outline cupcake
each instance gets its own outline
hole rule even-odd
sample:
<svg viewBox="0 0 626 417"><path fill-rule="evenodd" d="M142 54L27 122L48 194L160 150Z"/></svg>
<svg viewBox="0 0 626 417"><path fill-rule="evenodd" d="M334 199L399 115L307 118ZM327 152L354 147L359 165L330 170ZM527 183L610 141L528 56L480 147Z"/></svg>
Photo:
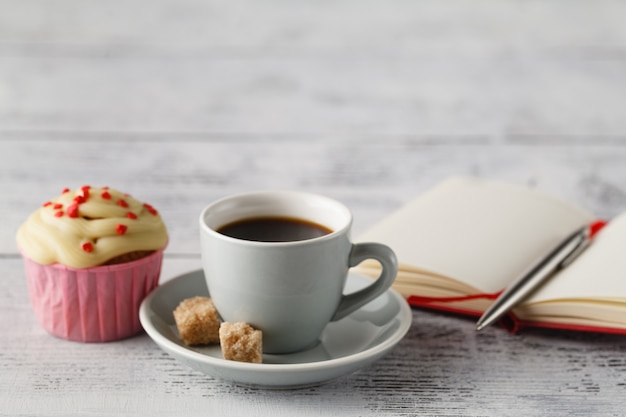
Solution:
<svg viewBox="0 0 626 417"><path fill-rule="evenodd" d="M31 302L41 325L50 333L61 338L84 342L104 342L122 339L139 333L142 329L138 316L139 307L146 295L158 285L163 252L168 240L166 228L159 214L151 205L140 202L129 195L107 187L97 188L84 186L76 190L65 189L60 196L49 201L29 216L17 231L17 244L24 260Z"/></svg>

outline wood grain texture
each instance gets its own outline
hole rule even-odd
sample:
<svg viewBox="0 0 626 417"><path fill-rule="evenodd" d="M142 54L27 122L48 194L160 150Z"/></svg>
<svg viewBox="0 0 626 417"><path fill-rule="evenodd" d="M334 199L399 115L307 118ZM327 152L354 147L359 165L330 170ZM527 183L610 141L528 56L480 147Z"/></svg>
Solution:
<svg viewBox="0 0 626 417"><path fill-rule="evenodd" d="M620 1L584 2L559 2L483 1L467 5L461 2L395 1L391 4L377 1L297 4L281 1L258 4L248 1L227 2L171 1L92 2L29 0L4 0L0 20L0 62L5 76L1 80L0 126L5 129L88 130L191 131L306 134L314 132L385 134L489 134L497 137L511 133L622 135L626 128L620 105L626 91L624 49L626 34L620 19L626 8Z"/></svg>
<svg viewBox="0 0 626 417"><path fill-rule="evenodd" d="M14 233L29 213L62 189L87 184L116 186L159 208L172 237L164 261L162 282L200 267L197 218L203 206L220 196L253 189L286 188L320 192L345 202L355 214L354 236L437 182L451 175L472 175L524 184L581 205L608 219L626 208L626 54L626 5L616 0L586 1L409 1L343 0L332 2L170 0L92 1L0 0L0 179L2 228L0 234L0 416L134 415L389 416L439 415L446 416L623 416L626 388L626 344L621 336L533 330L515 336L495 327L476 334L472 320L415 309L410 333L391 353L365 369L322 386L293 391L264 391L235 386L194 371L165 354L145 335L109 344L79 344L52 338L40 328L30 307L23 269L15 244Z"/></svg>

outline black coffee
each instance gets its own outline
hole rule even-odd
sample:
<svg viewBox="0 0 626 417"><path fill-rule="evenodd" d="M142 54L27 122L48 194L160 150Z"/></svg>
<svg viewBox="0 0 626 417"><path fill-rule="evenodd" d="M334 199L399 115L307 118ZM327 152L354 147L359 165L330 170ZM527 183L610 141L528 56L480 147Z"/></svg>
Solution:
<svg viewBox="0 0 626 417"><path fill-rule="evenodd" d="M227 236L244 240L270 242L282 242L306 240L326 235L332 232L329 228L306 220L286 217L255 217L241 220L224 225L217 229L218 232Z"/></svg>

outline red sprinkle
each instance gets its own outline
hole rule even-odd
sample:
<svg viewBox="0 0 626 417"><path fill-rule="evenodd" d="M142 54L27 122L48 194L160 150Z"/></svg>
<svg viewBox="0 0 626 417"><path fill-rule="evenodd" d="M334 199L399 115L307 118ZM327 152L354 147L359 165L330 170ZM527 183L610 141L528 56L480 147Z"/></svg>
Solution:
<svg viewBox="0 0 626 417"><path fill-rule="evenodd" d="M109 192L105 191L104 191L101 196L103 199L107 199L107 200L111 199L111 196Z"/></svg>
<svg viewBox="0 0 626 417"><path fill-rule="evenodd" d="M44 202L43 207L46 207L52 205L52 203L53 202L49 201L45 203Z"/></svg>
<svg viewBox="0 0 626 417"><path fill-rule="evenodd" d="M63 211L58 211L56 212L55 212L54 216L57 217L62 217L63 215Z"/></svg>
<svg viewBox="0 0 626 417"><path fill-rule="evenodd" d="M124 235L126 232L128 227L125 225L121 224L117 224L116 226L116 230L119 235Z"/></svg>
<svg viewBox="0 0 626 417"><path fill-rule="evenodd" d="M91 187L87 185L82 187L81 186L82 196L83 196L85 200L87 200L89 196L89 191Z"/></svg>
<svg viewBox="0 0 626 417"><path fill-rule="evenodd" d="M61 209L63 206L63 204L59 203L55 203L57 204L54 204L53 208L56 210Z"/></svg>
<svg viewBox="0 0 626 417"><path fill-rule="evenodd" d="M74 203L67 207L67 212L69 217L73 218L77 218L79 216L78 203Z"/></svg>
<svg viewBox="0 0 626 417"><path fill-rule="evenodd" d="M108 190L110 188L108 186L107 186L100 187L104 190Z"/></svg>
<svg viewBox="0 0 626 417"><path fill-rule="evenodd" d="M82 249L86 252L90 253L94 250L93 245L91 242L86 242L82 244Z"/></svg>
<svg viewBox="0 0 626 417"><path fill-rule="evenodd" d="M118 199L117 205L122 206L120 207L128 208L128 204L125 200L121 199L119 201Z"/></svg>
<svg viewBox="0 0 626 417"><path fill-rule="evenodd" d="M134 213L129 211L126 216L128 217L126 218L133 219L137 219L137 215Z"/></svg>
<svg viewBox="0 0 626 417"><path fill-rule="evenodd" d="M153 215L157 215L158 213L156 209L149 204L145 203L144 204L143 206Z"/></svg>
<svg viewBox="0 0 626 417"><path fill-rule="evenodd" d="M66 188L62 190L62 194L64 194L70 191L70 189L68 188Z"/></svg>
<svg viewBox="0 0 626 417"><path fill-rule="evenodd" d="M86 201L84 196L82 195L76 195L73 200L77 203L80 204L84 203Z"/></svg>

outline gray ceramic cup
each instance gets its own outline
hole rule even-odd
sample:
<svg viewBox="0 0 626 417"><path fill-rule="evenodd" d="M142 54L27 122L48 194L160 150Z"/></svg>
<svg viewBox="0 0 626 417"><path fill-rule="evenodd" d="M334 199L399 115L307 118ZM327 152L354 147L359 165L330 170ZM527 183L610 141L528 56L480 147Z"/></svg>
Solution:
<svg viewBox="0 0 626 417"><path fill-rule="evenodd" d="M394 281L397 271L397 260L391 249L379 243L351 243L350 238L352 215L343 204L323 196L301 192L283 191L263 191L236 195L219 200L206 207L200 215L201 252L203 268L210 295L223 320L231 322L246 322L263 332L263 352L268 353L287 353L302 350L315 345L323 329L329 322L343 318L386 291ZM227 224L255 217L286 217L306 220L328 227L332 232L321 237L284 242L261 242L230 237L216 231ZM349 268L366 259L375 259L382 264L382 273L370 286L351 294L343 294Z"/></svg>

